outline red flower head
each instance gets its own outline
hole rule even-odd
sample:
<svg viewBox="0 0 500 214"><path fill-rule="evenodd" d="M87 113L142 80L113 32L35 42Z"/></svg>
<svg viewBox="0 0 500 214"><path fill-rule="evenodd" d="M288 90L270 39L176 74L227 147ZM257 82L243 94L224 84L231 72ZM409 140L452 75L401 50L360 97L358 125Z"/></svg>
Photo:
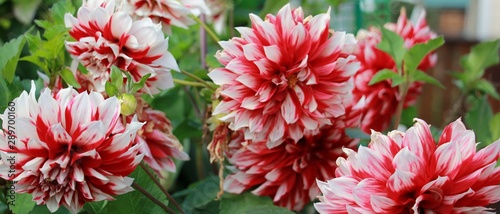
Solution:
<svg viewBox="0 0 500 214"><path fill-rule="evenodd" d="M70 41L66 42L66 47L70 54L87 68L93 84L98 92L103 92L105 84L109 78L111 66L115 65L121 69L130 73L133 78L137 83L144 75L151 74L142 91L148 93L155 94L162 90L173 87L173 80L170 71L179 69L174 57L167 51L168 47L168 39L165 38L161 30L161 26L153 23L151 19L147 18L135 21L127 14L121 11L116 11L114 0L108 1L89 0L91 1L84 1L83 7L79 8L76 19L70 14L66 14L65 19L66 26L71 28L69 33L77 41Z"/></svg>
<svg viewBox="0 0 500 214"><path fill-rule="evenodd" d="M401 96L398 87L392 87L389 80L385 81L369 86L368 84L374 75L379 71L383 69L391 69L397 72L396 65L390 56L376 47L381 40L381 34L379 30L371 27L370 31L361 30L358 34L358 42L359 48L356 53L357 58L361 63L361 67L355 76L355 88L353 92L356 100L364 96L367 102L367 106L362 123L362 128L366 133L370 133L370 129L378 131L383 131L388 127L395 112ZM423 43L437 36L428 27L425 20L425 12L421 15L415 24L409 23L407 19L405 10L403 9L398 19L397 23L390 23L385 25L386 28L395 32L402 36L405 42L404 45L409 48L416 44ZM408 107L414 103L421 91L422 83L415 81L410 87L404 102L404 107ZM437 54L433 53L426 56L417 69L425 71L432 67L436 62L437 58Z"/></svg>
<svg viewBox="0 0 500 214"><path fill-rule="evenodd" d="M141 109L138 112L138 120L146 123L139 131L134 141L137 144L139 144L139 153L144 155L144 161L155 171L158 176L162 177L165 171L174 172L176 171L176 167L173 158L180 160L189 160L189 157L187 153L183 151L183 146L173 134L173 129L170 121L163 112L151 109L150 107L146 105L140 100L139 105ZM128 119L130 120L133 118L129 116Z"/></svg>
<svg viewBox="0 0 500 214"><path fill-rule="evenodd" d="M230 123L230 129L244 131L246 139L255 142L267 141L267 147L272 148L278 146L286 139L296 142L303 138L303 133L316 130L323 125L331 123L331 119L345 114L344 99L351 97L352 82L351 78L359 67L354 55L355 41L353 35L329 30L329 12L305 19L301 8L291 10L290 5L285 5L276 16L269 14L264 21L254 14L250 15L252 28L244 27L237 28L242 37L220 42L223 49L216 54L217 59L225 67L213 69L209 74L212 80L221 87L222 102L214 109L214 115L220 114L226 115L220 119Z"/></svg>
<svg viewBox="0 0 500 214"><path fill-rule="evenodd" d="M415 125L404 133L397 131L390 132L387 136L377 132L372 132L371 141L368 147L361 146L357 152L345 148L347 159L341 157L337 161L336 178L323 182L318 180L318 184L323 194L320 198L320 202L315 204L316 209L321 213L486 213L489 209L484 206L500 201L500 167L496 167L497 161L500 156L500 140L477 152L474 132L466 129L463 123L459 120L452 123L445 128L437 145L432 137L429 126L424 121L417 119Z"/></svg>
<svg viewBox="0 0 500 214"><path fill-rule="evenodd" d="M264 196L270 196L277 205L296 211L300 210L321 192L316 184L316 179L326 180L334 177L335 161L341 155L344 147L353 149L357 148L358 140L348 137L345 133L345 128L351 128L358 127L361 119L363 103L359 103L355 108L347 107L346 114L333 120L331 125L327 125L316 131L309 131L296 143L290 139L272 149L267 148L266 141L252 142L242 142L242 137L233 139L229 144L228 160L236 169L234 173L229 175L225 181L225 191L238 194L248 189L256 187L252 192L257 195Z"/></svg>
<svg viewBox="0 0 500 214"><path fill-rule="evenodd" d="M35 97L35 87L33 82L30 93L23 92L20 96L14 100L15 116L15 146L9 143L7 133L0 132L0 147L3 161L16 152L14 173L9 172L10 166L5 163L0 164L0 177L18 182L15 187L17 192L32 194L33 198L39 205L46 204L50 211L54 212L62 205L76 213L87 202L106 200L112 200L113 196L123 194L132 190L130 186L134 179L127 177L142 160L142 155L138 155L140 145L131 145L137 131L143 125L135 119L124 127L120 121L120 104L116 97L105 99L101 94L94 92L89 93L85 92L80 94L71 88L61 89L54 97L49 90L45 90L37 101ZM3 124L3 129L8 130L8 119L10 114L8 108L2 116Z"/></svg>

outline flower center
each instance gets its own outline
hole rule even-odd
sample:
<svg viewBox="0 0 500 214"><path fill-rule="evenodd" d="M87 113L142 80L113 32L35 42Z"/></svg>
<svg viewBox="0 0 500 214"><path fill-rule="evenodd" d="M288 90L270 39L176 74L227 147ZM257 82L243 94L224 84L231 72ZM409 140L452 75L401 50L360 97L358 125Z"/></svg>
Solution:
<svg viewBox="0 0 500 214"><path fill-rule="evenodd" d="M293 74L291 75L287 78L288 82L288 84L289 88L294 88L294 87L298 81L298 79L297 74Z"/></svg>
<svg viewBox="0 0 500 214"><path fill-rule="evenodd" d="M419 207L426 210L429 209L433 209L440 206L442 204L443 200L443 192L441 189L437 188L431 188L423 193L422 195L423 199L422 200L419 204Z"/></svg>

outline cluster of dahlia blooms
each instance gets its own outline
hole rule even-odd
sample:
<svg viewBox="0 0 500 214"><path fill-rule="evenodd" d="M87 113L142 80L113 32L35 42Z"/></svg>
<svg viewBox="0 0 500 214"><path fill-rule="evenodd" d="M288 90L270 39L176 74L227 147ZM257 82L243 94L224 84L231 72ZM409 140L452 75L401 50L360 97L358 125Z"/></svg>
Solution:
<svg viewBox="0 0 500 214"><path fill-rule="evenodd" d="M127 14L116 7L114 1L90 0L83 2L76 17L66 13L65 22L74 41L66 41L66 48L75 60L86 67L87 73L78 72L75 62L72 70L76 80L82 87L77 90L63 87L62 79L58 77L51 86L53 90L46 88L36 101L35 96L35 88L34 83L29 94L25 92L13 101L16 108L15 118L17 143L15 147L10 148L6 137L7 133L0 132L0 149L4 160L8 159L10 154L16 154L15 175L9 176L9 166L4 162L0 162L0 177L17 182L16 191L22 193L30 193L39 205L46 204L51 212L55 212L60 206L64 206L74 213L78 212L85 202L112 200L114 196L131 191L132 178L127 177L143 159L160 177L167 171L174 172L176 168L172 158L183 160L189 159L178 140L172 133L172 125L163 112L156 111L140 100L136 113L124 119L120 113L122 108L122 100L116 97L110 97L105 93L104 86L109 80L111 67L116 66L129 73L135 83L148 74L152 74L138 93L137 97L144 93L155 94L174 85L170 70L179 70L176 61L168 51L168 42L161 30L161 25L155 24L148 18L134 20ZM2 117L4 130L7 130L7 111ZM41 77L48 86L49 78L41 73Z"/></svg>
<svg viewBox="0 0 500 214"><path fill-rule="evenodd" d="M46 204L50 211L54 212L62 205L75 213L82 208L85 202L105 200L112 200L114 196L131 191L132 178L127 177L141 161L143 157L139 152L140 144L132 144L136 134L143 124L135 118L125 125L120 122L120 103L116 97L105 98L98 92L80 93L71 88L62 89L56 94L52 94L49 88L43 91L37 101L35 97L35 84L29 93L24 92L13 101L15 108L16 141L14 148L7 140L6 133L0 131L0 148L3 161L15 156L15 166L14 175L9 176L10 166L3 162L0 166L0 177L17 182L15 188L19 193L30 193L38 205ZM8 112L7 108L2 117L4 130L7 130Z"/></svg>
<svg viewBox="0 0 500 214"><path fill-rule="evenodd" d="M376 47L381 40L382 35L379 29L372 28L368 31L364 30L360 30L357 35L358 43L358 48L356 52L356 58L361 62L361 67L354 77L355 87L353 91L355 99L365 98L367 105L362 122L362 130L369 134L371 129L378 131L382 131L387 129L396 111L397 106L401 99L401 93L398 87L392 87L390 79L370 86L368 84L374 75L379 71L383 69L390 69L397 73L396 65L390 55L380 50ZM404 40L405 47L409 48L416 44L424 43L436 36L426 24L425 13L421 14L416 23L410 23L407 18L404 8L400 14L397 23L388 23L384 27L399 34ZM415 82L409 86L409 89L404 101L405 108L415 103L423 84L419 82ZM418 67L419 70L425 71L434 66L437 60L437 53L431 53L425 57Z"/></svg>
<svg viewBox="0 0 500 214"><path fill-rule="evenodd" d="M475 132L466 129L460 119L448 125L444 130L436 144L431 134L429 125L422 120L416 119L416 124L404 133L399 131L392 131L385 135L374 131L371 136L371 141L367 148L362 146L356 152L348 148L343 149L348 158L339 158L337 162L338 166L335 172L336 178L317 182L323 194L320 198L320 202L315 204L315 208L321 213L494 213L485 206L500 201L500 169L497 165L497 161L500 156L500 140L476 152Z"/></svg>
<svg viewBox="0 0 500 214"><path fill-rule="evenodd" d="M180 70L174 58L168 51L168 39L163 35L160 24L155 24L148 18L134 20L128 15L122 11L123 7L116 6L114 1L93 0L84 2L83 6L78 11L76 18L69 14L65 16L67 25L71 27L70 34L78 41L72 42L67 42L67 48L74 58L84 65L90 73L82 74L77 70L75 79L83 86L80 90L104 92L104 86L109 80L111 66L115 65L126 72L130 73L135 82L147 74L151 74L142 91L154 94L173 86L173 81L170 70ZM137 109L137 114L139 121L147 123L139 132L134 142L140 145L140 153L145 155L144 161L156 171L159 176L165 171L176 171L172 158L183 160L189 159L187 154L182 150L182 146L172 132L172 126L165 114L153 109L143 102L139 102ZM93 41L102 41L97 43ZM128 120L132 119L131 115Z"/></svg>
<svg viewBox="0 0 500 214"><path fill-rule="evenodd" d="M355 40L353 35L342 32L334 32L329 29L329 12L313 16L305 17L301 8L292 9L286 4L276 15L267 15L265 21L251 13L252 27L238 27L241 37L219 43L224 49L215 56L224 67L214 69L209 74L212 80L220 86L221 103L215 107L213 114L219 116L221 121L228 123L234 135L228 146L229 150L226 154L235 171L226 178L224 189L229 192L238 193L254 188L253 193L262 196L271 196L276 204L294 210L300 210L320 193L315 182L316 178L334 178L335 159L342 154L341 147L355 148L357 142L345 134L346 128L359 126L364 101L354 106L351 93L353 86L352 77L359 67L354 54Z"/></svg>
<svg viewBox="0 0 500 214"><path fill-rule="evenodd" d="M78 61L87 68L89 79L93 84L97 92L104 92L104 87L109 78L111 66L116 66L130 73L134 81L138 81L147 74L152 74L141 91L146 93L155 94L163 90L173 87L173 81L170 70L180 70L174 58L168 51L168 39L164 35L159 24L154 24L150 18L135 20L124 11L120 11L113 0L106 1L102 0L84 1L78 11L76 17L70 14L65 15L66 26L70 28L69 34L77 41L66 41L67 49L74 59Z"/></svg>

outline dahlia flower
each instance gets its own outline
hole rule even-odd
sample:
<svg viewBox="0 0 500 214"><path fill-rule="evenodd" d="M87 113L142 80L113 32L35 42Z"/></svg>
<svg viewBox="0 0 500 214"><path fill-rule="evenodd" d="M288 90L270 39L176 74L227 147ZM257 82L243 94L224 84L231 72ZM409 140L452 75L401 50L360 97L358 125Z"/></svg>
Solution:
<svg viewBox="0 0 500 214"><path fill-rule="evenodd" d="M303 137L296 143L289 139L277 147L271 149L267 148L265 141L251 142L243 142L242 137L235 136L229 145L228 160L236 169L235 173L228 175L224 183L224 189L229 192L238 194L246 190L256 187L251 193L262 196L270 196L275 204L293 210L302 210L305 205L317 196L320 192L316 184L316 179L324 180L333 178L336 166L335 162L338 157L343 155L342 148L348 148L355 149L358 143L358 139L352 139L345 134L345 128L351 128L358 127L361 117L363 103L359 103L355 108L350 107L346 108L346 115L332 120L332 125L327 125L318 130L306 132Z"/></svg>
<svg viewBox="0 0 500 214"><path fill-rule="evenodd" d="M331 123L330 119L340 116L345 113L343 101L351 96L350 92L353 86L351 78L357 70L359 65L353 53L356 42L353 35L342 32L334 32L328 29L329 21L329 12L312 17L304 17L301 7L292 10L288 4L281 8L276 16L269 14L264 21L254 14L250 14L252 28L244 27L237 28L242 37L220 42L223 49L216 54L216 58L224 67L214 69L208 75L216 84L221 86L222 101L215 107L213 115L226 115L220 120L230 123L230 129L244 131L246 139L258 142L265 140L269 149L278 146L286 139L297 142L302 138L304 132L313 131L324 125Z"/></svg>
<svg viewBox="0 0 500 214"><path fill-rule="evenodd" d="M198 16L202 14L211 14L204 0L125 0L130 6L130 12L133 16L142 17L149 17L156 23L161 23L166 34L171 34L171 27L175 26L187 29L187 27L196 23L190 16Z"/></svg>
<svg viewBox="0 0 500 214"><path fill-rule="evenodd" d="M387 136L374 131L371 136L371 141L368 147L359 146L358 153L346 148L347 159L341 157L337 161L336 178L325 181L318 181L318 185L324 195L319 197L320 202L315 204L315 208L321 213L488 213L489 209L484 206L500 201L500 167L496 167L500 152L500 140L476 152L475 132L466 129L460 119L448 125L444 130L437 144L432 137L429 126L426 122L416 119L416 123L404 133L397 131L390 132Z"/></svg>
<svg viewBox="0 0 500 214"><path fill-rule="evenodd" d="M362 123L362 128L366 133L370 133L370 129L377 131L383 131L390 125L391 119L396 111L397 105L401 99L401 94L398 87L392 87L390 79L370 86L368 84L374 75L379 71L383 69L391 69L397 72L396 65L390 56L386 53L376 48L381 39L381 32L375 28L371 28L369 32L364 30L359 31L357 36L359 49L356 51L356 55L361 64L361 67L354 77L355 87L353 93L356 99L366 97L367 107ZM416 44L424 43L436 36L426 24L424 12L414 24L408 22L405 10L402 10L397 23L390 23L385 25L386 28L395 32L401 36L405 41L404 45L409 48ZM415 103L416 99L421 94L422 82L414 82L410 87L404 102L405 108ZM435 65L437 58L437 54L433 53L426 56L417 69L425 71Z"/></svg>
<svg viewBox="0 0 500 214"><path fill-rule="evenodd" d="M183 146L173 134L173 128L170 121L163 112L152 109L141 100L139 102L139 106L137 114L138 120L146 124L139 130L134 142L139 145L139 153L144 155L144 161L155 171L158 176L162 177L165 171L174 172L176 171L176 167L172 158L180 160L189 160L189 157L187 153L183 151ZM132 120L131 115L127 119Z"/></svg>
<svg viewBox="0 0 500 214"><path fill-rule="evenodd" d="M209 23L213 23L213 26L215 30L218 34L220 34L224 32L227 18L227 13L230 8L233 7L229 1L230 0L206 0L206 4L210 11L210 15L206 17L207 22Z"/></svg>
<svg viewBox="0 0 500 214"><path fill-rule="evenodd" d="M54 212L62 205L75 213L87 202L106 200L113 200L113 196L119 195L133 190L130 186L134 179L127 177L141 161L143 155L138 155L140 144L131 145L137 131L143 125L135 119L124 127L120 121L120 104L116 97L105 99L101 94L94 92L89 93L85 92L79 93L71 88L61 89L56 95L52 95L50 90L43 91L37 101L35 97L35 87L33 82L29 94L24 92L14 100L15 116L15 147L7 141L7 133L0 132L0 148L3 160L13 157L15 166L14 172L10 171L10 165L0 165L0 177L17 182L15 188L18 193L30 193L38 205L46 204L50 211ZM7 109L2 116L4 130L8 129L8 119L11 111Z"/></svg>
<svg viewBox="0 0 500 214"><path fill-rule="evenodd" d="M78 9L77 18L70 14L66 14L65 19L66 26L70 28L69 34L77 41L66 41L66 47L73 58L83 64L88 70L94 85L98 92L103 92L106 81L108 81L110 73L110 68L114 65L125 71L129 72L135 81L139 81L144 75L151 74L142 91L151 94L155 94L162 90L173 87L173 80L170 71L179 69L174 57L167 51L168 45L168 38L165 38L161 30L161 26L153 23L151 19L147 18L135 21L127 14L121 11L116 11L115 2L112 0L99 3L101 1L84 1L84 5Z"/></svg>

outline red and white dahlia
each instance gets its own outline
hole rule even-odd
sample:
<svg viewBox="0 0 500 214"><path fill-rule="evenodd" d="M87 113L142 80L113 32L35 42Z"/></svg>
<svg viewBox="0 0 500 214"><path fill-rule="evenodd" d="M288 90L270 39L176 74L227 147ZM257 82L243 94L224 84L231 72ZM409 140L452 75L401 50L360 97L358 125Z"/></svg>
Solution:
<svg viewBox="0 0 500 214"><path fill-rule="evenodd" d="M161 23L163 27L163 31L168 34L171 34L171 27L175 26L187 29L187 27L196 23L190 16L198 16L202 14L211 14L204 0L125 0L130 6L130 12L133 16L142 17L149 17L156 23Z"/></svg>
<svg viewBox="0 0 500 214"><path fill-rule="evenodd" d="M227 0L206 0L207 7L208 7L210 11L210 15L206 17L206 19L208 23L212 23L214 28L216 32L220 34L224 32L226 26L227 14L229 10L229 9L234 6Z"/></svg>
<svg viewBox="0 0 500 214"><path fill-rule="evenodd" d="M0 177L17 182L15 188L17 192L31 194L38 205L46 204L50 211L54 212L62 205L75 213L87 202L106 200L113 200L113 196L119 195L133 190L130 186L134 179L127 177L141 161L143 155L138 155L140 144L131 145L136 133L143 125L136 120L132 120L125 128L120 121L120 103L116 97L105 99L101 94L94 92L89 93L85 92L79 93L71 88L61 89L54 97L48 89L41 93L38 102L35 98L35 87L33 83L29 94L24 91L11 105L14 109L7 109L2 116L4 130L15 130L15 146L8 141L7 133L0 132L0 148L3 160L13 157L15 169L8 165L0 165ZM8 128L8 118L12 118L10 112L15 112L15 129Z"/></svg>
<svg viewBox="0 0 500 214"><path fill-rule="evenodd" d="M301 8L291 10L289 3L278 12L277 16L269 14L264 21L254 14L250 15L252 28L244 27L237 28L242 37L220 42L223 49L216 54L216 58L224 67L214 69L208 75L216 84L221 86L222 101L214 110L213 115L221 114L226 115L220 119L226 122L230 122L230 128L234 130L244 130L246 139L256 142L267 141L267 147L272 148L278 146L287 138L297 143L303 136L304 132L313 131L326 124L331 124L330 119L343 115L345 111L344 99L350 98L353 85L351 78L360 66L352 52L356 49L354 35L329 30L329 12L305 19Z"/></svg>
<svg viewBox="0 0 500 214"><path fill-rule="evenodd" d="M353 92L356 99L366 98L367 106L365 114L362 123L362 128L367 134L372 129L376 131L383 131L390 125L391 119L395 113L401 94L398 87L392 87L390 79L370 86L368 84L374 75L379 71L383 69L391 69L397 72L396 65L390 56L376 47L381 40L381 32L375 28L371 28L369 32L364 30L359 31L357 36L359 49L356 51L356 55L361 64L361 67L355 76L355 88ZM405 10L402 10L397 23L390 23L385 25L386 28L395 32L402 36L405 42L404 45L409 48L416 44L424 43L437 36L427 25L424 12L419 18L416 23L409 23L407 19ZM423 83L415 82L410 87L404 102L405 108L415 103L416 99L420 94ZM434 66L437 59L437 54L433 53L426 56L417 69L425 71Z"/></svg>
<svg viewBox="0 0 500 214"><path fill-rule="evenodd" d="M429 126L424 121L417 119L415 125L405 132L391 131L387 136L374 131L371 136L372 140L368 147L359 146L358 153L346 148L347 159L341 158L337 160L336 178L324 182L318 180L318 185L324 195L319 197L321 202L315 204L315 208L321 213L488 213L489 209L484 206L500 201L500 167L496 167L500 152L500 140L476 152L475 132L466 129L460 119L452 123L445 128L437 144L432 137Z"/></svg>
<svg viewBox="0 0 500 214"><path fill-rule="evenodd" d="M327 125L318 130L306 132L303 137L296 143L290 139L276 147L269 149L266 145L266 141L260 141L256 142L244 141L242 137L237 136L229 143L229 150L227 154L229 162L234 166L235 172L227 177L224 183L225 191L238 194L246 190L256 187L251 193L262 196L270 196L275 204L296 211L302 210L304 206L315 198L320 192L315 179L327 180L335 177L336 160L339 156L343 156L342 148L356 149L358 143L358 139L352 139L345 134L345 128L359 127L362 112L363 102L354 108L346 107L346 115L332 120L333 125Z"/></svg>
<svg viewBox="0 0 500 214"><path fill-rule="evenodd" d="M187 153L183 151L183 146L173 134L173 129L170 121L163 112L152 109L141 101L140 100L139 105L142 106L137 113L138 120L146 124L139 130L134 142L139 145L139 153L144 155L144 161L155 171L158 176L162 177L165 171L174 172L176 171L176 166L172 158L185 161L190 159ZM129 116L128 119L130 120L133 118Z"/></svg>
<svg viewBox="0 0 500 214"><path fill-rule="evenodd" d="M110 68L114 65L125 71L129 72L135 81L139 81L144 75L151 74L150 78L146 82L143 92L155 94L162 90L173 87L173 81L170 70L180 70L174 58L168 51L168 38L165 38L161 30L161 26L153 23L151 19L147 18L135 21L127 14L121 11L116 11L114 0L106 1L94 1L84 1L83 6L78 9L77 18L70 14L66 14L65 19L66 26L70 28L69 34L77 41L66 41L66 47L70 54L87 68L92 78L93 84L98 92L103 92L106 81L109 79Z"/></svg>

